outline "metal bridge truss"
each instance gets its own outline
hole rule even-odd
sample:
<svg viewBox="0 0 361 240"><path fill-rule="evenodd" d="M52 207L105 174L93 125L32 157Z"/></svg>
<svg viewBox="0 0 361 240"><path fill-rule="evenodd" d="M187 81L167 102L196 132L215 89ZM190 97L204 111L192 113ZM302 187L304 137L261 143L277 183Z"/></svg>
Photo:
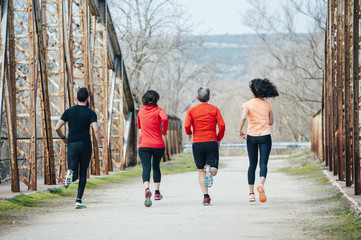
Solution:
<svg viewBox="0 0 361 240"><path fill-rule="evenodd" d="M11 191L20 192L20 180L30 189L37 190L37 172L44 172L44 184L54 184L61 181L66 169L66 148L64 143L58 138L53 128L65 109L75 105L75 93L79 87L88 87L91 99L90 106L96 111L103 138L105 154L103 160L99 159L96 140L92 134L93 150L91 165L91 175L107 174L115 167L121 169L128 165L136 164L136 145L137 133L135 123L136 113L120 49L108 7L105 0L1 0L0 86L1 102L0 109L4 109L0 122L2 129L1 159L9 158L11 167ZM123 136L126 131L126 141L123 141ZM7 121L2 123L3 118Z"/></svg>
<svg viewBox="0 0 361 240"><path fill-rule="evenodd" d="M325 66L323 96L322 122L323 134L323 158L329 168L340 180L344 180L348 187L353 186L356 195L361 194L360 163L360 92L360 60L359 56L360 46L360 0L328 0L328 6L327 23L325 47Z"/></svg>

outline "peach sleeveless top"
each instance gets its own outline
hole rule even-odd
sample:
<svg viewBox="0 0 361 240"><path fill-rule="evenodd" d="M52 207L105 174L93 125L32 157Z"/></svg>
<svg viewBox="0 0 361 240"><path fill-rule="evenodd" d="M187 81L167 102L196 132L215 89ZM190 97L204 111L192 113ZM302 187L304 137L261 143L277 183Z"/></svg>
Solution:
<svg viewBox="0 0 361 240"><path fill-rule="evenodd" d="M247 135L254 136L262 136L270 134L269 119L269 114L272 109L272 105L266 100L262 98L253 98L241 106L242 111L245 106L248 110L248 121Z"/></svg>

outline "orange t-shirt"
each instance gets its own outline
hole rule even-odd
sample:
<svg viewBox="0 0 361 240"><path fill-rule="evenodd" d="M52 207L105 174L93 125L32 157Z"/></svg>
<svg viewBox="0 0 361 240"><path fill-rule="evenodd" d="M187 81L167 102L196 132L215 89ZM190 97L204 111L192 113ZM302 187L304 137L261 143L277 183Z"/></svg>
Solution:
<svg viewBox="0 0 361 240"><path fill-rule="evenodd" d="M267 135L271 133L270 130L269 124L270 118L269 114L272 109L272 105L266 100L262 98L253 98L241 106L242 111L245 106L248 110L248 119L249 119L247 131L247 135L254 136L262 136Z"/></svg>
<svg viewBox="0 0 361 240"><path fill-rule="evenodd" d="M191 108L187 111L185 122L185 130L188 136L192 134L191 126L193 129L193 143L215 141L221 141L224 135L225 129L225 124L221 114L219 110L216 106L209 104L205 104L201 103ZM217 123L218 125L218 135L217 132Z"/></svg>

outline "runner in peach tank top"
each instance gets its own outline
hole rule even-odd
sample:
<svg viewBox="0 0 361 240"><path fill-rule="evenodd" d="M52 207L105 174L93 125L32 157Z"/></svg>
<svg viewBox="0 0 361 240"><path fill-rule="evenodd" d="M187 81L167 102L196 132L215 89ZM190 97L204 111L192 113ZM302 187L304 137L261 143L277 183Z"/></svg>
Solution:
<svg viewBox="0 0 361 240"><path fill-rule="evenodd" d="M257 187L260 202L265 203L267 199L264 188L266 178L268 169L268 161L272 146L272 140L269 126L273 124L273 119L272 106L265 98L273 98L279 96L276 86L267 79L253 79L249 84L250 89L254 96L253 98L242 105L242 114L240 123L239 134L241 138L246 140L249 163L248 173L249 195L249 202L255 202L256 200L254 191L255 175L257 164L260 168L260 179L259 184ZM242 130L247 120L248 118L248 123L247 136Z"/></svg>
<svg viewBox="0 0 361 240"><path fill-rule="evenodd" d="M242 112L246 106L247 110L248 108L248 114L247 116L249 121L247 131L247 135L254 136L262 136L270 134L270 113L272 110L272 105L266 100L262 98L253 98L241 106Z"/></svg>

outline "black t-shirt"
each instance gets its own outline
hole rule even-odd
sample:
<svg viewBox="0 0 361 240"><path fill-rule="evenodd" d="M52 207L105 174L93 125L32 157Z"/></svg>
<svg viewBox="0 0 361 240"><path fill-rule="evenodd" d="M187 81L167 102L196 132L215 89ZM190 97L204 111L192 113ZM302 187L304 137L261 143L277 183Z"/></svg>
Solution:
<svg viewBox="0 0 361 240"><path fill-rule="evenodd" d="M66 110L61 117L62 121L68 122L69 131L68 138L68 142L70 142L90 141L90 136L89 132L90 124L97 121L97 116L95 112L86 106L78 105L76 105Z"/></svg>

